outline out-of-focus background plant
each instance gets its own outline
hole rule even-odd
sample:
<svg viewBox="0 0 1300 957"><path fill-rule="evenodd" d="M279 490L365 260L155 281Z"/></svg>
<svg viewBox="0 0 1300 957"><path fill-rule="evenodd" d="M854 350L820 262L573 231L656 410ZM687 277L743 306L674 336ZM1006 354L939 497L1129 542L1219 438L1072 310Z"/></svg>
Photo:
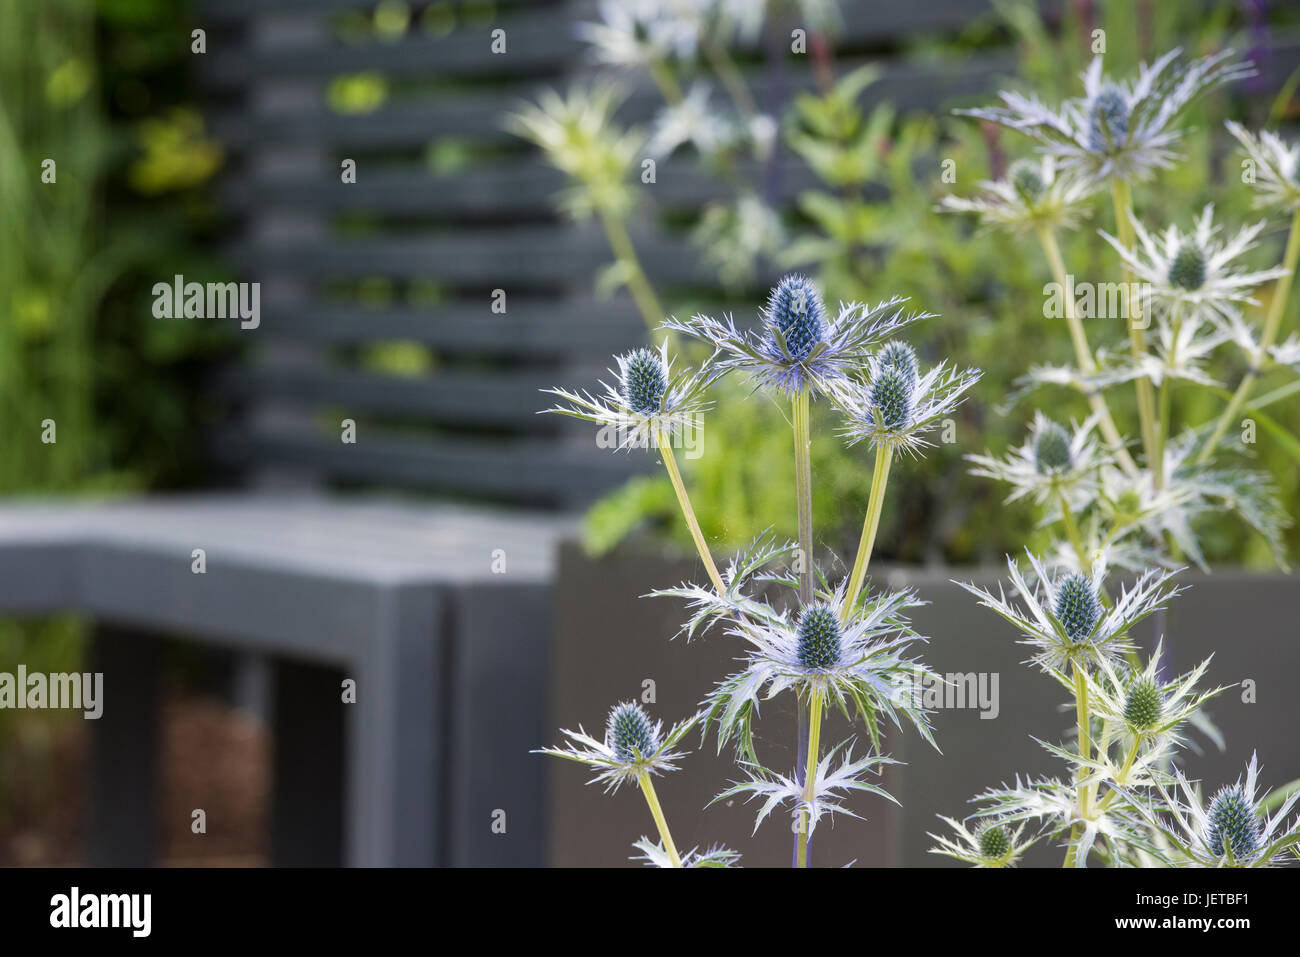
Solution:
<svg viewBox="0 0 1300 957"><path fill-rule="evenodd" d="M7 435L0 467L0 496L127 491L160 485L181 486L200 481L192 423L204 421L203 396L192 387L208 360L225 347L219 330L211 324L155 322L139 303L149 301L152 284L207 262L199 242L215 220L205 187L222 162L222 152L206 135L187 83L184 49L173 38L189 34L187 7L165 0L50 0L0 6L0 400L4 421L22 423L27 435ZM58 723L82 719L75 712L21 712L0 709L0 734L18 746L2 750L6 767L0 767L0 830L6 831L55 793L61 755L52 752ZM0 671L13 672L20 661L35 673L81 670L84 627L72 617L35 622L0 621ZM59 831L75 841L77 821ZM39 860L51 850L35 848Z"/></svg>
<svg viewBox="0 0 1300 957"><path fill-rule="evenodd" d="M565 139L564 149L600 151L602 142L623 144L624 161L602 167L600 190L618 199L599 212L604 221L658 215L715 268L730 309L761 285L754 277L797 267L815 274L828 299L874 301L897 294L949 321L919 325L914 334L926 356L955 355L985 372L974 398L956 414L957 440L907 471L882 541L901 543L883 558L917 562L973 562L1044 544L1028 515L1001 507L1001 490L967 474L960 455L985 446L998 453L1022 438L1033 409L1026 403L1002 410L1015 381L1029 365L1069 361L1071 345L1064 322L1044 319L1044 286L1052 278L1032 243L973 235L972 223L933 213L942 196L1000 174L1027 149L996 132L942 113L900 113L886 102L862 109L877 74L871 67L839 70L830 51L836 22L829 7L776 2L752 6L767 18L763 26L729 17L724 3L704 17L678 6L648 4L642 21L607 6L604 21L586 30L602 67L583 95L600 100L631 76L649 76L665 101L659 120L640 135L622 129L612 108L598 123L573 124L588 140ZM1090 58L1095 29L1105 31L1107 68L1119 76L1177 44L1196 56L1235 38L1239 47L1253 47L1292 15L1242 4L1072 3L1062 5L1062 20L1049 31L1033 2L1003 0L950 45L920 45L916 57L935 60L1015 42L1019 79L1052 103L1069 94ZM780 410L763 402L733 403L711 419L702 457L686 464L704 533L722 548L739 545L778 515L777 534L793 535L794 512L776 506L789 500L793 478L783 466L789 428ZM1275 100L1247 116L1229 94L1210 95L1188 112L1192 131L1180 146L1187 159L1170 178L1187 209L1213 200L1224 220L1251 221L1250 197L1222 131L1224 118L1273 127L1295 118L1294 76ZM599 553L634 535L674 538L687 547L666 478L638 477L593 507L586 522L587 548ZM828 546L842 551L852 543L854 518L866 504L868 464L860 453L827 443L815 449L816 523ZM655 189L626 150L629 137L644 144L640 156L671 151L675 162L696 161L733 184L733 198L707 204L693 215L654 209ZM628 282L644 312L716 312L715 293L683 287L646 291L639 265L623 239L611 236L615 260L603 285ZM1227 518L1202 529L1206 558L1214 563L1272 564L1268 543ZM1300 502L1300 479L1285 444L1260 442L1257 466L1276 478L1284 509L1294 515ZM793 93L782 85L781 68L795 25L806 26L817 89ZM1104 280L1104 264L1089 229L1064 250L1080 279ZM1215 395L1186 389L1174 398L1177 421L1205 421L1219 414ZM777 116L734 88L738 68L764 72ZM1057 420L1087 416L1084 399L1053 392ZM1284 223L1266 233L1255 266L1277 263ZM1155 221L1176 213L1152 190L1141 201ZM1300 412L1294 397L1271 407L1274 418L1290 424ZM733 60L735 37L769 38ZM1112 229L1107 208L1098 202L1092 226ZM581 186L583 169L571 157L560 165ZM1235 381L1240 369L1209 369L1224 381ZM557 145L525 129L553 158ZM1126 422L1136 411L1119 403L1114 413ZM1285 543L1292 554L1300 531L1292 527ZM557 118L545 101L538 116Z"/></svg>

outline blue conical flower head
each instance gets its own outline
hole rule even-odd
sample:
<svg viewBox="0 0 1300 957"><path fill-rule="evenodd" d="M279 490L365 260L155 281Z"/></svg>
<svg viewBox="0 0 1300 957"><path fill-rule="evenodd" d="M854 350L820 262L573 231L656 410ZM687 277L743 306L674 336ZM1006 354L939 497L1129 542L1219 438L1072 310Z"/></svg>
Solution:
<svg viewBox="0 0 1300 957"><path fill-rule="evenodd" d="M1235 861L1241 862L1248 861L1255 856L1260 844L1260 827L1255 811L1240 785L1234 785L1220 790L1213 799L1208 814L1209 821L1206 841L1214 856L1223 857L1229 849Z"/></svg>
<svg viewBox="0 0 1300 957"><path fill-rule="evenodd" d="M629 762L652 755L657 749L653 724L644 709L634 703L620 703L611 711L608 722L607 741L620 762Z"/></svg>
<svg viewBox="0 0 1300 957"><path fill-rule="evenodd" d="M1132 686L1127 693L1124 709L1124 718L1132 728L1142 731L1152 728L1160 719L1163 708L1163 703L1159 689L1152 681L1142 680Z"/></svg>
<svg viewBox="0 0 1300 957"><path fill-rule="evenodd" d="M1008 171L1008 177L1019 194L1028 202L1035 203L1042 197L1045 188L1040 165L1036 162L1026 159L1021 159L1012 164Z"/></svg>
<svg viewBox="0 0 1300 957"><path fill-rule="evenodd" d="M645 415L652 415L661 411L662 400L666 387L666 373L661 360L652 350L642 348L631 353L624 359L623 370L622 398L633 411Z"/></svg>
<svg viewBox="0 0 1300 957"><path fill-rule="evenodd" d="M978 839L980 853L983 857L991 859L999 859L1005 856L1010 848L1010 838L1005 826L995 823L990 823L980 831Z"/></svg>
<svg viewBox="0 0 1300 957"><path fill-rule="evenodd" d="M835 611L824 603L810 604L802 611L797 627L797 658L804 667L812 669L826 669L834 667L840 660L842 654L840 621Z"/></svg>
<svg viewBox="0 0 1300 957"><path fill-rule="evenodd" d="M1048 421L1040 429L1034 445L1035 466L1039 472L1045 474L1049 472L1068 469L1072 461L1069 436L1061 426L1054 422Z"/></svg>
<svg viewBox="0 0 1300 957"><path fill-rule="evenodd" d="M1189 291L1194 291L1203 287L1206 277L1206 259L1203 252L1196 243L1189 240L1182 243L1170 265L1168 279L1171 285Z"/></svg>
<svg viewBox="0 0 1300 957"><path fill-rule="evenodd" d="M825 335L825 307L818 291L810 280L800 275L791 275L783 278L771 292L766 312L768 321L781 331L789 355L795 360L805 360Z"/></svg>
<svg viewBox="0 0 1300 957"><path fill-rule="evenodd" d="M919 364L915 350L907 343L900 340L893 340L883 346L876 357L876 364L878 369L892 368L904 374L910 385L914 387L919 375Z"/></svg>
<svg viewBox="0 0 1300 957"><path fill-rule="evenodd" d="M891 431L901 431L907 427L911 419L912 384L905 372L893 367L879 367L874 375L870 386L869 399L872 409L879 413L883 427Z"/></svg>
<svg viewBox="0 0 1300 957"><path fill-rule="evenodd" d="M1087 639L1091 634L1098 620L1100 612L1098 600L1088 579L1078 574L1067 577L1058 587L1054 612L1071 642L1078 643Z"/></svg>
<svg viewBox="0 0 1300 957"><path fill-rule="evenodd" d="M1107 86L1100 91L1089 107L1089 146L1094 150L1101 152L1111 149L1105 132L1109 131L1110 143L1119 144L1126 140L1129 120L1129 107L1123 94L1114 86Z"/></svg>

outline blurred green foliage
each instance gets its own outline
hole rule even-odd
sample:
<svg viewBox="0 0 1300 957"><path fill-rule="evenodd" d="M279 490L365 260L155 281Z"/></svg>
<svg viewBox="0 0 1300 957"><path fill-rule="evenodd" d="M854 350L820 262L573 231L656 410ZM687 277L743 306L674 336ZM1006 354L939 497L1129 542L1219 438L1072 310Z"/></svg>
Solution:
<svg viewBox="0 0 1300 957"><path fill-rule="evenodd" d="M981 368L985 376L956 415L957 442L932 449L923 460L898 462L888 495L877 552L882 558L918 562L997 561L1004 554L1044 545L1028 508L1002 505L1003 489L968 475L961 456L1020 444L1036 404L1058 419L1087 416L1083 398L1064 390L1036 392L1009 410L1003 406L1014 381L1036 363L1068 363L1072 355L1065 325L1043 319L1043 286L1052 279L1036 242L979 234L970 220L934 212L937 201L950 191L969 195L977 181L998 174L1014 159L1030 153L1030 144L944 112L899 117L887 102L862 110L878 72L869 67L844 74L832 87L797 96L783 118L783 141L813 170L822 185L799 195L786 223L795 236L776 266L812 271L829 301L878 301L897 294L939 317L916 326L909 336L928 365L946 357ZM1030 0L997 0L996 13L974 24L954 44L918 51L916 56L951 58L980 48L1015 49L1015 72L1003 85L1034 92L1049 103L1080 93L1079 74L1090 59L1093 29L1105 30L1107 72L1124 77L1172 45L1199 55L1238 39L1243 24L1235 4L1107 3L1065 5L1059 29L1047 30ZM785 538L796 535L790 430L784 412L759 396L741 402L744 392L719 396L718 407L705 421L703 457L683 463L705 535L723 548L741 545L770 524ZM1289 94L1273 99L1248 93L1208 97L1185 117L1184 163L1135 191L1136 209L1145 222L1163 225L1172 215L1185 225L1211 199L1225 223L1255 221L1222 123L1227 115L1254 127L1288 118ZM820 544L845 555L857 538L870 478L869 456L842 446L833 416L814 409L814 512ZM665 478L639 478L594 507L587 517L586 544L593 551L607 550L632 532L648 530L690 547ZM1113 257L1094 231L1115 229L1107 197L1098 197L1092 223L1062 241L1067 263L1079 279L1104 279ZM1226 516L1205 531L1206 556L1213 562L1271 566L1267 545ZM1300 515L1300 475L1282 443L1260 440L1254 465L1273 475L1287 513ZM1222 401L1200 389L1175 392L1174 421L1186 425L1204 423L1222 410ZM1277 264L1287 224L1277 222L1255 254L1260 267ZM1293 434L1300 433L1300 399L1292 398L1269 409ZM1123 428L1137 434L1132 396L1116 390L1113 408ZM1234 386L1242 368L1211 370ZM988 103L991 93L947 104L956 107ZM1288 550L1295 555L1300 531L1288 531ZM941 178L946 161L955 173L955 183ZM1282 328L1295 331L1293 304Z"/></svg>

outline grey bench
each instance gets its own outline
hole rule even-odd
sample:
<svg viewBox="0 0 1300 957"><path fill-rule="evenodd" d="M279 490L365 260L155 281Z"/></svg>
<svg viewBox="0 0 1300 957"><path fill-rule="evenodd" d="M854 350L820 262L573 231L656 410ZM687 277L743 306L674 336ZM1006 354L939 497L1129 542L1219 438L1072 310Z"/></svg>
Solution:
<svg viewBox="0 0 1300 957"><path fill-rule="evenodd" d="M282 864L424 865L440 863L542 863L541 764L528 754L545 710L547 589L557 539L572 530L565 517L250 495L163 499L142 503L0 508L0 615L26 615L73 609L98 621L92 670L104 672L104 714L93 723L94 779L91 861L112 864L151 862L156 821L157 636L168 635L275 656L272 858ZM355 680L355 704L343 702L342 679ZM492 814L505 811L506 834L492 832ZM206 570L195 573L194 549L202 549Z"/></svg>

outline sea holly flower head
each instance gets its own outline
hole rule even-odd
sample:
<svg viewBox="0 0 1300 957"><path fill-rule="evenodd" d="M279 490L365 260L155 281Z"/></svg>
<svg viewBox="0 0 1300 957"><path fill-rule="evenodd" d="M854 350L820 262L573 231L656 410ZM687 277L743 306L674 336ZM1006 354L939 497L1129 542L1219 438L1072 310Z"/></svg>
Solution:
<svg viewBox="0 0 1300 957"><path fill-rule="evenodd" d="M1128 780L1129 785L1144 783L1147 766L1156 767L1168 753L1166 745L1183 743L1183 729L1207 701L1226 690L1227 685L1200 691L1197 687L1212 660L1208 657L1188 673L1167 678L1162 677L1163 642L1159 642L1147 665L1140 670L1110 661L1101 661L1097 670L1086 675L1091 711L1124 742L1125 748L1136 739L1147 750L1137 760ZM1058 674L1058 680L1069 687L1070 676Z"/></svg>
<svg viewBox="0 0 1300 957"><path fill-rule="evenodd" d="M1127 635L1132 626L1158 610L1181 590L1176 587L1165 588L1174 573L1162 570L1148 570L1131 587L1126 587L1108 608L1101 607L1100 594L1107 573L1108 555L1099 555L1089 576L1067 574L1052 578L1038 557L1028 554L1035 584L1028 583L1015 561L1008 555L1008 571L1014 594L1020 597L1019 604L1009 601L1001 585L997 596L972 584L957 583L1022 632L1022 643L1036 649L1032 660L1046 671L1063 671L1075 661L1087 668L1118 660L1133 649Z"/></svg>
<svg viewBox="0 0 1300 957"><path fill-rule="evenodd" d="M929 833L937 845L928 852L949 857L972 865L978 868L997 868L1014 867L1019 858L1035 841L1036 837L1025 838L1026 823L1022 822L1014 826L997 819L990 819L969 828L965 823L939 814L940 818L955 832L953 837Z"/></svg>
<svg viewBox="0 0 1300 957"><path fill-rule="evenodd" d="M666 342L657 349L640 348L615 357L617 371L611 369L612 383L600 382L603 391L596 394L558 389L543 390L568 402L543 411L582 419L612 430L617 438L610 446L626 449L655 447L660 440L673 441L684 432L697 427L701 416L710 406L705 398L706 384L702 376L690 368L674 373Z"/></svg>
<svg viewBox="0 0 1300 957"><path fill-rule="evenodd" d="M1284 268L1248 271L1237 266L1242 255L1255 246L1257 237L1267 224L1265 220L1243 227L1232 238L1220 239L1220 227L1213 222L1213 204L1207 204L1188 233L1171 224L1162 235L1154 235L1135 217L1131 217L1137 242L1136 247L1128 248L1103 230L1100 234L1113 246L1141 284L1144 310L1153 306L1160 313L1182 318L1201 314L1222 324L1236 315L1241 304L1257 304L1249 293L1260 284L1287 274Z"/></svg>
<svg viewBox="0 0 1300 957"><path fill-rule="evenodd" d="M1182 132L1172 125L1188 104L1208 89L1255 74L1251 64L1235 60L1231 49L1186 62L1180 61L1181 51L1174 48L1150 65L1141 64L1138 76L1131 81L1118 81L1104 77L1102 57L1095 57L1083 75L1083 96L1068 100L1054 110L1035 97L1005 91L1000 94L1001 106L959 112L1002 125L1032 137L1044 154L1055 159L1061 167L1091 181L1117 179L1135 182L1149 178L1157 169L1171 167Z"/></svg>
<svg viewBox="0 0 1300 957"><path fill-rule="evenodd" d="M1098 470L1114 461L1102 447L1093 433L1099 420L1095 415L1067 430L1038 411L1035 415L1025 442L1000 459L987 455L967 455L967 460L975 465L970 474L990 478L1007 483L1012 487L1006 501L1011 502L1028 496L1039 505L1057 506L1059 496L1064 495L1072 508L1079 509L1091 502L1096 495Z"/></svg>
<svg viewBox="0 0 1300 957"><path fill-rule="evenodd" d="M644 774L656 775L677 769L676 762L686 754L675 749L687 732L697 724L702 716L698 714L674 725L665 733L662 722L653 722L640 705L629 701L614 705L608 717L604 739L598 740L586 734L581 727L575 732L563 728L561 733L570 740L562 747L542 749L536 752L583 763L598 772L588 783L604 783L606 791L615 791L625 782L638 780Z"/></svg>
<svg viewBox="0 0 1300 957"><path fill-rule="evenodd" d="M980 379L980 371L973 369L959 370L942 362L924 375L915 373L915 356L908 346L906 354L900 344L891 343L870 359L867 382L854 382L836 397L836 403L847 419L845 433L851 445L865 440L874 448L884 447L917 455L921 449L933 445L924 436L942 424L942 420L964 401L965 393Z"/></svg>
<svg viewBox="0 0 1300 957"><path fill-rule="evenodd" d="M761 312L759 329L741 332L730 315L723 320L697 315L688 320L668 319L661 327L699 339L713 348L714 354L705 367L710 382L732 370L746 372L758 386L791 396L804 391L837 396L849 386L851 376L865 366L873 350L880 342L901 327L929 315L905 313L903 299L895 298L870 307L855 303L843 305L832 318L814 284L803 276L786 276L771 292L767 306Z"/></svg>
<svg viewBox="0 0 1300 957"><path fill-rule="evenodd" d="M846 614L840 614L848 581L841 581L833 591L818 589L812 602L795 615L753 598L739 602L694 586L660 591L654 594L687 598L694 607L696 620L717 616L727 635L742 639L747 646L742 670L719 683L705 700L705 734L716 725L718 749L734 738L743 759L757 764L752 748L751 720L761 703L789 689L805 702L816 692L823 701L834 704L848 717L851 709L864 720L874 743L878 743L881 716L900 728L904 719L932 744L928 715L917 692L934 674L923 664L907 655L912 643L925 640L912 629L904 611L920 604L912 590L869 594Z"/></svg>
<svg viewBox="0 0 1300 957"><path fill-rule="evenodd" d="M1160 800L1148 800L1133 794L1126 794L1127 803L1167 840L1165 855L1171 864L1210 867L1266 867L1281 863L1300 845L1300 816L1287 820L1300 797L1300 789L1281 800L1271 799L1268 792L1258 793L1258 757L1253 754L1244 777L1218 790L1206 806L1199 785L1189 782L1180 769L1173 768L1173 788L1157 781L1156 790Z"/></svg>
<svg viewBox="0 0 1300 957"><path fill-rule="evenodd" d="M666 59L692 60L697 52L700 35L700 25L693 13L693 4L682 4L669 0L602 0L598 6L599 21L579 23L577 28L579 37L592 45L593 56L598 62L623 68L648 67Z"/></svg>
<svg viewBox="0 0 1300 957"><path fill-rule="evenodd" d="M937 209L942 212L977 214L982 228L1006 231L1015 234L1030 233L1042 229L1073 229L1091 213L1088 202L1096 189L1095 183L1085 178L1060 172L1055 160L1048 155L1037 159L1020 159L1011 164L1003 178L994 181L984 180L977 184L979 192L973 197L944 196Z"/></svg>
<svg viewBox="0 0 1300 957"><path fill-rule="evenodd" d="M1300 144L1288 143L1274 133L1265 130L1254 135L1239 124L1229 120L1224 125L1239 142L1251 164L1250 170L1253 175L1254 201L1255 208L1267 208L1290 212L1300 206Z"/></svg>

